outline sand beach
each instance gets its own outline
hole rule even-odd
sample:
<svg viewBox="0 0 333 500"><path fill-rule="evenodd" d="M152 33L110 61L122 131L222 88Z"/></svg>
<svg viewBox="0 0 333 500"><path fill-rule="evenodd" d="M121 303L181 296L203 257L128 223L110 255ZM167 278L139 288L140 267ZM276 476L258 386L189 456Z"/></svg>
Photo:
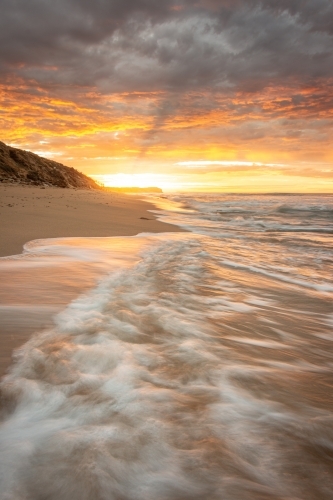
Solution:
<svg viewBox="0 0 333 500"><path fill-rule="evenodd" d="M22 186L6 184L1 184L0 189L0 257L22 253L24 244L31 240L48 238L65 237L86 237L129 236L144 232L183 231L178 227L158 221L152 213L146 211L154 207L136 196L99 190L64 189L55 187Z"/></svg>
<svg viewBox="0 0 333 500"><path fill-rule="evenodd" d="M0 362L0 376L4 375L11 363L13 350L22 345L33 334L50 325L52 316L78 295L95 284L98 273L95 269L83 271L82 266L65 265L55 273L52 265L48 266L44 264L40 269L20 265L15 257L10 266L7 257L21 254L24 245L33 240L68 237L88 237L130 236L143 232L155 233L169 231L176 232L183 231L178 227L158 221L154 215L146 210L154 207L136 196L97 190L83 190L1 184L0 189L0 256L6 260L0 268L0 277L2 284L0 295L0 310L2 319L0 326L1 343ZM59 290L56 303L47 297L55 293L55 289Z"/></svg>

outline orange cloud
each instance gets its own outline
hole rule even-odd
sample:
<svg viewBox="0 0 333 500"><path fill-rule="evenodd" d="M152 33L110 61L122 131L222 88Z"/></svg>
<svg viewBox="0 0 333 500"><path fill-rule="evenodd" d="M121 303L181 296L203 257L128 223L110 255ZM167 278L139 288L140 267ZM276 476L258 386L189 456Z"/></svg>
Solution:
<svg viewBox="0 0 333 500"><path fill-rule="evenodd" d="M237 92L228 94L203 92L190 92L180 95L168 92L129 92L110 94L102 94L96 90L73 87L63 95L61 89L48 89L32 86L20 80L0 86L0 124L3 134L1 139L9 143L53 157L61 162L75 167L89 174L102 174L133 171L138 168L147 171L154 170L195 179L204 173L184 173L176 164L188 160L239 160L257 163L284 163L290 166L287 170L265 173L254 166L251 170L253 178L266 178L262 185L265 190L270 178L274 186L277 179L304 178L304 185L308 185L308 178L325 180L327 189L332 189L330 185L333 135L332 128L333 81L300 88L284 88L270 87L259 93ZM228 178L235 177L234 188L245 182L245 176L237 169L228 171ZM226 172L211 172L211 183L220 182ZM252 186L252 182L246 180L247 186Z"/></svg>

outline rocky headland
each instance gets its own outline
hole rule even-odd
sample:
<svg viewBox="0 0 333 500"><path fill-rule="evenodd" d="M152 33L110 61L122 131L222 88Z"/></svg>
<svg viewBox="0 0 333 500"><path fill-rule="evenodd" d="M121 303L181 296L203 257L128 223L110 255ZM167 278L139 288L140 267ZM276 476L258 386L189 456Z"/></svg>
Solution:
<svg viewBox="0 0 333 500"><path fill-rule="evenodd" d="M97 189L102 189L94 180L73 168L64 165L55 161L41 157L34 153L9 146L0 141L0 182L22 185L31 185L49 187L54 186L62 188Z"/></svg>

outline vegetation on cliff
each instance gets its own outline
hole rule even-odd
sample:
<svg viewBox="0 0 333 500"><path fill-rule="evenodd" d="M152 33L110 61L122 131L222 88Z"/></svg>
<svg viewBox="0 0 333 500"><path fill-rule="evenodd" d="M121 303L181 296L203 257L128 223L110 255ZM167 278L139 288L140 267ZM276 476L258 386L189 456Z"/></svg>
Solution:
<svg viewBox="0 0 333 500"><path fill-rule="evenodd" d="M9 146L0 141L0 182L8 182L18 184L23 184L45 186L55 186L63 188L102 189L94 180L73 168L64 165L55 161L41 157L34 153Z"/></svg>

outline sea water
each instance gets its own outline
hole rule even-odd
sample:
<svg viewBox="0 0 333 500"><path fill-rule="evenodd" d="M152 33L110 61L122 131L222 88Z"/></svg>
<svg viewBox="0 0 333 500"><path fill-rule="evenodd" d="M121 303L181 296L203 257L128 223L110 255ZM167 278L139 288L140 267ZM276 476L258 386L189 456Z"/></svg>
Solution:
<svg viewBox="0 0 333 500"><path fill-rule="evenodd" d="M39 330L15 353L13 362L1 385L2 419L0 430L0 498L6 500L258 500L333 499L333 294L332 271L333 196L257 196L206 194L171 195L155 198L157 216L187 229L184 233L145 234L123 238L60 239L31 242L22 256L0 260L0 271L8 277L3 289L2 313L8 312L11 324L27 329L32 313L49 311L48 327Z"/></svg>

